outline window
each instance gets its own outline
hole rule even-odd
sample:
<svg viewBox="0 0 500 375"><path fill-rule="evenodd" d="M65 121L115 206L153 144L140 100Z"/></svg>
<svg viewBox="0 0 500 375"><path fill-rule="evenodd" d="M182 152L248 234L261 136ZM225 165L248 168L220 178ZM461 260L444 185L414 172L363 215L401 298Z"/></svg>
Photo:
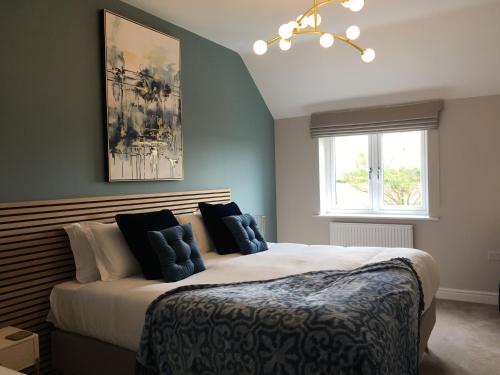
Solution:
<svg viewBox="0 0 500 375"><path fill-rule="evenodd" d="M321 205L322 214L330 215L341 214L365 214L399 216L412 215L428 216L427 157L427 131L412 131L408 132L381 133L375 134L319 138L320 166Z"/></svg>

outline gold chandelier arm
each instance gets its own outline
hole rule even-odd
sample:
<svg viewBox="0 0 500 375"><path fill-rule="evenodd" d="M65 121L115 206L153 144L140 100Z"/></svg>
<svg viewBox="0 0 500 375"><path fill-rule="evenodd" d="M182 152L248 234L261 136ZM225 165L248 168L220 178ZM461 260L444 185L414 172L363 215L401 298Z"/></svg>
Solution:
<svg viewBox="0 0 500 375"><path fill-rule="evenodd" d="M340 3L340 4L348 0L315 0L315 4L304 13L301 18L300 18L296 21L300 24L302 20L315 12L321 7L328 4L333 3Z"/></svg>
<svg viewBox="0 0 500 375"><path fill-rule="evenodd" d="M267 44L270 45L279 40L280 39L282 38L279 35L275 37L266 41Z"/></svg>
<svg viewBox="0 0 500 375"><path fill-rule="evenodd" d="M349 45L357 50L362 54L364 53L366 49L361 47L346 37L343 36L338 34L331 34L333 35L335 39L337 39Z"/></svg>
<svg viewBox="0 0 500 375"><path fill-rule="evenodd" d="M333 34L332 32L332 36L336 39L340 41L349 45L357 50L362 54L365 52L365 49L361 47L346 37L342 35L338 34ZM294 31L293 35L302 35L313 34L322 35L326 33L326 32L321 31L317 30L300 30L298 31ZM277 41L281 39L279 35L267 41L267 44L270 45Z"/></svg>

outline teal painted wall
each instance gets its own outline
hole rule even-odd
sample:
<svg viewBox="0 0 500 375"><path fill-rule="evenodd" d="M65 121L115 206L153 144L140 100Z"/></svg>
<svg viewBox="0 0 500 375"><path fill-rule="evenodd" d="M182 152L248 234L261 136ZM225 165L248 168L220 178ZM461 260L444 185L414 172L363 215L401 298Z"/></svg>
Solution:
<svg viewBox="0 0 500 375"><path fill-rule="evenodd" d="M117 0L18 0L2 2L0 15L0 43L2 51L0 62L1 85L0 94L0 202L105 195L115 195L228 187L232 189L233 198L245 211L268 216L268 237L273 241L276 235L273 119L239 54ZM185 176L184 181L154 182L105 182L103 49L102 8L107 9L181 39Z"/></svg>

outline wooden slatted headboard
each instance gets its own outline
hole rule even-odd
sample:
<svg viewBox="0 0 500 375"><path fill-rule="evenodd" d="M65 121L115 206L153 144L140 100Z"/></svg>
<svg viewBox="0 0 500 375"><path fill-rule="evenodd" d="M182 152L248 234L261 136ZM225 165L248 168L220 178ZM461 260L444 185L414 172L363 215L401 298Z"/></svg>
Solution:
<svg viewBox="0 0 500 375"><path fill-rule="evenodd" d="M49 309L49 296L53 286L64 281L74 279L75 266L68 239L62 227L71 223L86 221L114 222L115 215L119 213L136 213L161 210L168 207L175 214L191 213L197 210L199 202L221 203L230 201L230 189L225 189L199 191L86 198L8 203L0 204L0 327L11 325L38 333L40 338L41 372L46 374L51 373L50 356L50 334L52 327L46 320Z"/></svg>

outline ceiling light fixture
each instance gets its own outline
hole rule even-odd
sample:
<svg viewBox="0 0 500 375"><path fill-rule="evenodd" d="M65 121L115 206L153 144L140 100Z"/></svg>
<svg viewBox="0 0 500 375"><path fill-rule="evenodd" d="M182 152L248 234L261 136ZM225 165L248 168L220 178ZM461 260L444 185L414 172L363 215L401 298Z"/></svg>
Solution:
<svg viewBox="0 0 500 375"><path fill-rule="evenodd" d="M361 57L364 62L372 62L375 58L375 51L370 48L363 48L352 42L360 37L361 32L358 26L353 25L348 28L346 32L346 36L321 31L319 28L322 20L318 10L321 6L333 3L339 3L348 8L354 12L360 11L364 6L364 0L313 0L314 5L303 14L299 15L296 20L287 23L280 26L277 36L269 40L259 40L254 43L254 52L258 55L263 55L267 52L268 46L278 41L281 50L286 51L291 48L291 37L302 35L320 35L320 45L325 48L331 47L336 39L351 46L361 53Z"/></svg>

